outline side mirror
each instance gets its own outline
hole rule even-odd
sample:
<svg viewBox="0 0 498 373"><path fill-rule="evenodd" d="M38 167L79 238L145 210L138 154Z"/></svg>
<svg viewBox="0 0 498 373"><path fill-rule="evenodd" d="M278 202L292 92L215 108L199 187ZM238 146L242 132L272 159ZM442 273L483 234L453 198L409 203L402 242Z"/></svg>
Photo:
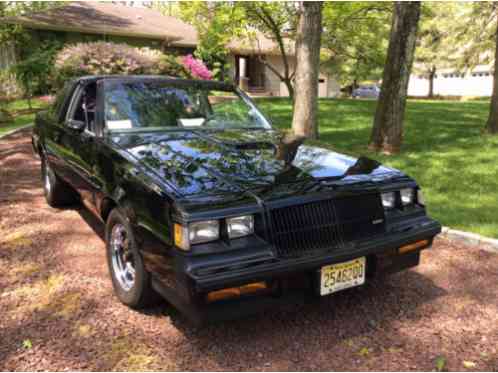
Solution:
<svg viewBox="0 0 498 373"><path fill-rule="evenodd" d="M77 120L71 119L66 122L67 127L77 132L82 132L85 130L86 126L85 122Z"/></svg>

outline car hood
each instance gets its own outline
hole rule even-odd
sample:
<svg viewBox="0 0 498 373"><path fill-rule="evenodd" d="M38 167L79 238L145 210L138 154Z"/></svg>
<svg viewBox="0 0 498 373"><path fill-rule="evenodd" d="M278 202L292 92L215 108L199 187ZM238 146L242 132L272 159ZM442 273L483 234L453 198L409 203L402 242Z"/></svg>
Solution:
<svg viewBox="0 0 498 373"><path fill-rule="evenodd" d="M227 130L223 131L182 131L117 134L112 136L111 141L129 154L138 162L169 184L183 197L196 196L211 196L230 193L250 192L262 199L286 196L304 190L321 187L383 182L404 176L401 172L381 165L377 162L365 157L355 158L317 147L307 146L302 139L272 130Z"/></svg>

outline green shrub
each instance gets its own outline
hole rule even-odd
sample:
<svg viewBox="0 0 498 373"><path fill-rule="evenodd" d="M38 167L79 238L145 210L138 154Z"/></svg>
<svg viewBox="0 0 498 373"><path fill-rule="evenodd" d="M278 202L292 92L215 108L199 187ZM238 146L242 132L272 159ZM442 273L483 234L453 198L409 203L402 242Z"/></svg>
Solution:
<svg viewBox="0 0 498 373"><path fill-rule="evenodd" d="M15 77L9 69L0 70L0 104L6 102L22 95L22 91L16 81Z"/></svg>
<svg viewBox="0 0 498 373"><path fill-rule="evenodd" d="M25 48L21 56L20 60L9 69L8 73L14 76L19 87L22 88L24 94L28 99L37 94L46 94L52 90L52 79L55 56L62 46L61 42L57 40L46 40L30 48Z"/></svg>
<svg viewBox="0 0 498 373"><path fill-rule="evenodd" d="M9 72L10 71L3 69L5 70L0 70L0 124L12 121L12 117L7 109L7 105L8 101L18 95L19 91L17 86L15 80Z"/></svg>

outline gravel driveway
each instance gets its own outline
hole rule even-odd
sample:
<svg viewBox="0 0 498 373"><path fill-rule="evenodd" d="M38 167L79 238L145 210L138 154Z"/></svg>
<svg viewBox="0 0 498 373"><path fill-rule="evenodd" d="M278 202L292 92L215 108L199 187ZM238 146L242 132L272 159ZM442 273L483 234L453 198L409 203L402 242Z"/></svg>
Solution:
<svg viewBox="0 0 498 373"><path fill-rule="evenodd" d="M371 282L363 287L345 291L310 304L289 306L284 309L251 318L195 329L167 304L142 312L133 311L121 305L113 295L106 266L101 224L82 208L59 210L49 208L44 201L40 181L39 162L31 154L28 130L0 141L0 370L263 370L434 370L437 364L447 370L498 370L498 255L473 247L460 247L438 238L433 249L424 252L421 265L415 269Z"/></svg>

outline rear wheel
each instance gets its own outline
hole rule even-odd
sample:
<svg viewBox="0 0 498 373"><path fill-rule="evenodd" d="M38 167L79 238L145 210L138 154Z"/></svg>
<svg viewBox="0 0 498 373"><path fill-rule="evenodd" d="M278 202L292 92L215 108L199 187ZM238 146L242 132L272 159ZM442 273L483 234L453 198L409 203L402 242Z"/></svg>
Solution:
<svg viewBox="0 0 498 373"><path fill-rule="evenodd" d="M132 230L124 212L120 208L115 208L110 214L107 221L106 230L106 237L107 257L109 269L115 293L121 302L130 307L135 308L143 308L156 303L159 298L152 288L151 283L150 274L146 271L134 237Z"/></svg>
<svg viewBox="0 0 498 373"><path fill-rule="evenodd" d="M72 188L59 178L52 169L46 159L47 158L42 157L41 164L41 170L44 192L47 203L52 207L59 207L76 203L78 200L78 195Z"/></svg>

